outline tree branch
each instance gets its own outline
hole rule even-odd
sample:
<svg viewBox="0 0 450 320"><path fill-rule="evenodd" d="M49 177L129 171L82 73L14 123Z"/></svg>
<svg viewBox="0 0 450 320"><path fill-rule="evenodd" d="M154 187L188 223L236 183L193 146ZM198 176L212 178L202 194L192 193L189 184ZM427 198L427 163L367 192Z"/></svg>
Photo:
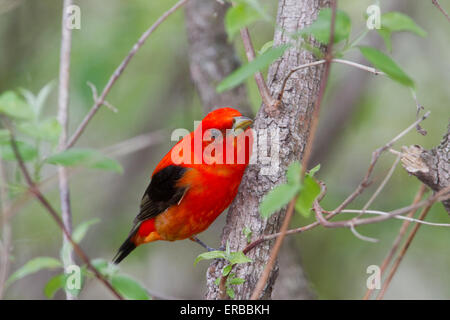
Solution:
<svg viewBox="0 0 450 320"><path fill-rule="evenodd" d="M217 108L225 106L232 106L240 111L244 114L249 116L253 114L252 110L248 101L245 84L242 84L230 90L220 93L216 92L216 85L233 71L239 67L240 63L235 52L233 45L227 41L227 35L224 25L224 17L230 5L228 4L221 4L217 1L191 0L186 4L185 11L185 21L188 39L189 49L190 73L203 105L204 112L207 113Z"/></svg>
<svg viewBox="0 0 450 320"><path fill-rule="evenodd" d="M12 149L17 161L19 168L23 175L28 186L30 193L39 200L42 206L46 209L65 235L77 254L86 265L88 269L92 271L95 277L103 283L111 292L115 297L122 300L122 297L100 273L91 263L89 258L79 245L72 239L71 235L66 228L58 213L51 205L39 189L32 179L19 152L13 129L5 118L3 122L5 128L7 128L10 133L11 145Z"/></svg>
<svg viewBox="0 0 450 320"><path fill-rule="evenodd" d="M236 251L245 248L247 241L241 230L245 227L251 229L253 238L257 239L266 234L271 234L279 230L285 215L286 209L281 210L269 219L261 219L259 212L259 205L264 195L276 185L284 181L285 177L284 173L289 164L302 158L311 128L312 115L319 91L323 67L308 69L293 81L289 81L282 103L275 109L263 103L257 114L253 127L256 132L268 132L271 141L267 141L268 154L276 154L280 155L273 167L259 160L257 164L250 164L245 173L237 195L228 212L226 225L223 232L222 245L229 241L231 250ZM280 27L275 30L274 45L278 46L292 41L289 35L305 27L314 21L321 7L328 5L329 1L317 0L311 1L279 0L277 23ZM256 250L249 252L249 257L253 259L253 263L235 266L236 276L246 279L245 284L235 287L235 299L249 299L262 273L269 258L273 242L266 242ZM313 54L305 50L293 46L286 50L282 57L272 64L269 70L267 81L271 95L279 93L284 78L293 67L315 61ZM224 265L220 260L211 264L207 276L207 299L216 299L220 298L219 288L214 284L215 279L221 276L221 270ZM276 265L270 274L261 298L267 298L271 296L272 287L277 275Z"/></svg>
<svg viewBox="0 0 450 320"><path fill-rule="evenodd" d="M68 8L73 4L73 0L64 0L63 4L62 21L62 30L60 56L59 90L58 105L58 120L62 129L58 148L60 152L66 148L68 129L69 86L70 82L70 65L71 45L72 33L71 29L67 27L67 23L69 16ZM62 220L67 231L70 235L72 232L72 217L70 203L69 181L66 168L62 166L58 166L59 184L59 188ZM73 251L71 248L67 253L62 256L63 264L65 269L69 266L73 264ZM65 290L67 300L73 300L77 297L68 290ZM63 233L63 247L67 246L69 242L66 236Z"/></svg>
<svg viewBox="0 0 450 320"><path fill-rule="evenodd" d="M104 88L98 99L94 101L94 104L75 132L70 139L65 148L70 148L74 145L86 128L90 121L97 112L101 106L105 104L106 98L110 91L112 87L118 79L120 77L130 61L141 47L142 47L147 39L167 18L179 8L183 6L188 0L180 0L171 8L167 11L146 31L142 35L137 42L133 47L128 54L110 77L107 84Z"/></svg>
<svg viewBox="0 0 450 320"><path fill-rule="evenodd" d="M440 145L430 150L426 150L417 145L402 148L401 162L404 168L408 173L417 177L422 182L436 192L450 186L450 122L447 131L444 135ZM450 200L447 200L442 203L449 214L450 214Z"/></svg>

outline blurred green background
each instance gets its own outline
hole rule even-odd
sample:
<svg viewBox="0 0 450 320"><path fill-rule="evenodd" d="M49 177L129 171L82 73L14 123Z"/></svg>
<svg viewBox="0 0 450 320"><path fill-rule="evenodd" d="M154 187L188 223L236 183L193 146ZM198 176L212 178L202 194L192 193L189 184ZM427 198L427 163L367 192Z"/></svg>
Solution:
<svg viewBox="0 0 450 320"><path fill-rule="evenodd" d="M184 16L181 9L163 23L135 56L109 95L108 100L120 110L116 114L103 107L89 125L77 146L101 149L144 133L162 130L162 143L117 158L124 167L123 175L85 169L70 178L74 226L97 216L102 222L93 226L81 244L92 258L100 257L110 260L128 232L153 169L161 157L171 148L170 132L175 128L193 129L193 121L202 119L202 107L190 77ZM74 30L71 68L70 101L70 133L74 130L92 105L92 94L86 83L90 81L101 90L111 74L143 32L176 1L118 0L76 0L81 9L81 30ZM333 144L325 150L319 178L327 183L329 192L323 202L324 208L333 209L355 188L367 169L372 151L384 144L414 121L416 108L409 91L387 78L370 76L356 101L348 122L339 132ZM417 83L418 99L432 115L423 124L429 135L423 136L412 130L397 146L417 144L430 149L439 143L449 121L450 81L450 25L443 15L427 0L396 0L397 9L411 16L429 34L425 39L409 33L394 33L392 56ZM54 0L1 0L0 8L0 92L22 88L37 92L46 84L58 78L62 2ZM382 263L402 222L397 219L382 223L358 228L359 233L379 239L378 243L363 242L346 229L324 229L320 227L295 237L308 278L319 299L361 299L366 289L366 266ZM190 299L204 297L206 261L193 266L194 258L203 251L201 247L188 240L173 243L159 242L140 247L121 264L121 270L137 279L148 288L165 296ZM445 228L422 226L387 292L386 298L407 299L450 299L450 231ZM32 258L39 256L58 256L61 244L61 233L53 221L36 201L32 201L12 218L13 234L13 271ZM419 182L399 167L391 180L371 208L386 211L409 205L419 187ZM43 286L55 272L43 271L15 282L6 292L6 299L44 299ZM339 99L341 84L354 81L355 74L363 71L335 64L332 72L325 103L322 110L322 118L333 115L333 101ZM353 27L352 39L365 27L364 12L373 1L359 0L340 0L338 6L351 16ZM273 38L273 25L259 22L249 27L257 49ZM218 246L225 213L200 238L211 246ZM95 280L85 286L80 298L111 298L110 294ZM395 155L387 154L380 161L374 174L379 184L395 159ZM428 221L450 223L442 204L436 204L430 212ZM247 81L254 112L259 108L260 102L253 78ZM55 85L45 109L46 114L55 115L57 94ZM376 183L349 208L361 208L376 188ZM58 210L60 201L54 184L46 194ZM272 17L276 17L276 1L263 1ZM305 225L314 220L296 216L291 226ZM237 38L235 44L241 59L245 61L241 41ZM365 42L376 41L384 51L384 46L373 33ZM49 165L43 176L48 176L55 172L55 168ZM359 59L358 52L348 54L348 59ZM450 2L441 0L444 8L450 12ZM381 0L381 10L390 5L388 0ZM64 298L60 291L55 298Z"/></svg>

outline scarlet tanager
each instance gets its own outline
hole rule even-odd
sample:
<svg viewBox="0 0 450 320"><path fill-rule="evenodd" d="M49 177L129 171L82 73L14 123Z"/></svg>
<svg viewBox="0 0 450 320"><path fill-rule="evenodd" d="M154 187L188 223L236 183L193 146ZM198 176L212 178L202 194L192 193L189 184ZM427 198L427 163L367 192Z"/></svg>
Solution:
<svg viewBox="0 0 450 320"><path fill-rule="evenodd" d="M248 165L252 149L253 138L252 131L249 127L252 122L249 118L243 117L240 112L232 108L227 107L212 111L202 120L200 125L192 132L183 137L163 158L156 167L151 177L151 181L143 196L140 207L140 211L134 220L134 225L127 238L121 246L113 261L118 264L139 245L159 240L173 241L177 240L190 239L199 243L207 249L211 249L197 239L196 235L207 229L210 225L230 204L236 195L245 169Z"/></svg>

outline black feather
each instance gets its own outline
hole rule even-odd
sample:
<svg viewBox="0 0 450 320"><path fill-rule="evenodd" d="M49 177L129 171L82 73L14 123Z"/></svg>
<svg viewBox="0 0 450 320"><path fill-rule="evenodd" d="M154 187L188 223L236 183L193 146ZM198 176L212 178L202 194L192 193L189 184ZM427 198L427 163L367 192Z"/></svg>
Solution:
<svg viewBox="0 0 450 320"><path fill-rule="evenodd" d="M153 175L152 179L144 194L141 202L140 211L134 220L135 225L134 226L124 243L122 244L113 260L115 264L119 263L137 247L133 242L133 238L136 234L141 223L146 220L153 218L162 213L170 207L176 204L181 200L187 189L187 187L179 187L176 185L178 181L188 169L173 165L169 165Z"/></svg>
<svg viewBox="0 0 450 320"><path fill-rule="evenodd" d="M132 239L135 235L138 230L137 226L135 226L127 238L120 247L117 253L113 259L113 264L118 264L133 251L136 247L136 246L132 241Z"/></svg>

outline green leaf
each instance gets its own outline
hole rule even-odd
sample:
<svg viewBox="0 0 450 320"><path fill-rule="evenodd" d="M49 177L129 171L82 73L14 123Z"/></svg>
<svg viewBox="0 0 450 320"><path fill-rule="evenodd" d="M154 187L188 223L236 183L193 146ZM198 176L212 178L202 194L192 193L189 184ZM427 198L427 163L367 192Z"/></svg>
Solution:
<svg viewBox="0 0 450 320"><path fill-rule="evenodd" d="M241 83L256 72L261 70L273 62L281 56L290 45L281 45L283 46L274 47L269 49L263 54L258 56L252 61L242 66L233 72L220 82L216 89L220 93L233 88Z"/></svg>
<svg viewBox="0 0 450 320"><path fill-rule="evenodd" d="M31 137L33 137L42 140L53 142L57 142L61 133L62 129L59 123L56 118L51 118L39 123L30 123L28 122L19 124L19 130Z"/></svg>
<svg viewBox="0 0 450 320"><path fill-rule="evenodd" d="M100 222L100 220L99 218L95 218L84 222L77 226L73 232L72 237L73 240L78 243L83 239L87 232L90 226L92 226L92 225Z"/></svg>
<svg viewBox="0 0 450 320"><path fill-rule="evenodd" d="M228 261L232 264L240 264L245 263L252 262L252 259L248 258L242 251L237 251L239 252L233 252L229 254Z"/></svg>
<svg viewBox="0 0 450 320"><path fill-rule="evenodd" d="M242 233L243 231L243 233L247 240L247 243L250 243L251 241L252 232L250 228L246 227L244 227Z"/></svg>
<svg viewBox="0 0 450 320"><path fill-rule="evenodd" d="M116 275L112 277L111 284L119 293L121 295L125 298L131 300L149 300L150 298L147 292L137 281L132 278L128 276L122 275Z"/></svg>
<svg viewBox="0 0 450 320"><path fill-rule="evenodd" d="M227 266L223 268L222 273L223 276L227 276L231 270L232 269L232 265L230 264L228 265Z"/></svg>
<svg viewBox="0 0 450 320"><path fill-rule="evenodd" d="M232 287L228 286L227 285L226 291L227 295L232 299L236 298L235 297L235 293Z"/></svg>
<svg viewBox="0 0 450 320"><path fill-rule="evenodd" d="M38 153L37 149L33 146L25 142L20 141L16 141L16 144L20 155L23 161L26 162L34 160L37 157ZM0 145L0 157L5 160L10 161L16 161L15 153L14 153L13 149L10 144Z"/></svg>
<svg viewBox="0 0 450 320"><path fill-rule="evenodd" d="M408 16L402 13L398 12L389 12L381 15L381 29L377 30L381 37L384 39L387 50L392 51L391 40L391 33L396 32L408 31L414 33L419 36L424 37L427 35L427 32L419 26Z"/></svg>
<svg viewBox="0 0 450 320"><path fill-rule="evenodd" d="M88 230L90 226L100 221L100 219L96 218L84 222L78 226L77 227L73 232L72 237L73 240L77 243L81 242ZM61 256L63 261L69 261L70 259L70 255L72 247L71 243L67 242L65 242L61 250Z"/></svg>
<svg viewBox="0 0 450 320"><path fill-rule="evenodd" d="M224 21L226 31L230 40L234 37L234 35L242 29L248 26L254 22L262 18L260 14L256 9L244 2L241 2L229 8L226 13Z"/></svg>
<svg viewBox="0 0 450 320"><path fill-rule="evenodd" d="M267 42L261 47L261 48L258 52L259 56L260 55L264 53L269 49L273 47L274 42L275 41L271 40Z"/></svg>
<svg viewBox="0 0 450 320"><path fill-rule="evenodd" d="M325 8L320 11L317 19L308 27L299 32L303 35L310 34L318 41L324 44L328 44L330 37L330 28L331 24L332 12L331 8ZM337 9L335 24L334 42L338 43L343 40L348 39L351 31L351 20L349 16L343 11Z"/></svg>
<svg viewBox="0 0 450 320"><path fill-rule="evenodd" d="M297 161L295 161L291 163L288 168L286 174L288 184L293 185L300 186L301 182L300 180L301 178L301 169L302 171L301 164Z"/></svg>
<svg viewBox="0 0 450 320"><path fill-rule="evenodd" d="M97 169L112 171L122 173L123 171L122 167L117 161L107 157L95 150L89 149L79 149L73 148L51 156L45 161L52 164L66 166L70 167L75 166L82 166Z"/></svg>
<svg viewBox="0 0 450 320"><path fill-rule="evenodd" d="M269 193L265 195L261 203L260 208L260 213L262 218L269 218L272 214L280 209L286 205L300 190L300 185L281 184L273 188Z"/></svg>
<svg viewBox="0 0 450 320"><path fill-rule="evenodd" d="M237 285L245 283L245 279L236 277L231 279L230 279L228 283L231 285Z"/></svg>
<svg viewBox="0 0 450 320"><path fill-rule="evenodd" d="M65 282L66 278L65 274L58 274L50 279L47 283L44 288L44 292L45 296L49 299L52 299L57 291L65 287Z"/></svg>
<svg viewBox="0 0 450 320"><path fill-rule="evenodd" d="M212 251L203 253L201 254L195 259L194 264L195 266L199 261L203 260L207 260L219 258L226 259L226 254L224 251L220 251L216 250L217 251Z"/></svg>
<svg viewBox="0 0 450 320"><path fill-rule="evenodd" d="M51 81L51 82L44 86L39 92L37 96L36 96L30 91L26 89L20 89L21 92L27 101L27 102L34 112L37 119L39 117L43 109L45 101L47 100L48 96L53 88L54 85L54 81Z"/></svg>
<svg viewBox="0 0 450 320"><path fill-rule="evenodd" d="M35 273L43 269L47 269L62 268L62 263L58 260L54 258L50 257L38 257L29 261L23 266L14 272L9 278L6 282L6 286L8 286L15 281L33 273Z"/></svg>
<svg viewBox="0 0 450 320"><path fill-rule="evenodd" d="M33 119L34 115L29 105L16 93L12 91L5 91L0 97L0 113L6 114L6 115L14 118L26 120Z"/></svg>
<svg viewBox="0 0 450 320"><path fill-rule="evenodd" d="M303 182L303 186L295 205L296 210L301 214L306 217L310 215L313 202L320 193L320 186L311 175L306 175Z"/></svg>
<svg viewBox="0 0 450 320"><path fill-rule="evenodd" d="M91 263L95 269L97 269L100 274L105 275L107 270L109 266L109 264L106 260L99 258L91 260Z"/></svg>
<svg viewBox="0 0 450 320"><path fill-rule="evenodd" d="M318 165L317 165L313 168L309 170L308 175L312 176L311 177L313 176L320 170L321 166L319 163Z"/></svg>
<svg viewBox="0 0 450 320"><path fill-rule="evenodd" d="M414 89L415 85L413 80L389 57L387 55L376 49L371 47L362 46L358 48L367 60L371 62L376 68L386 73L389 77L395 81L399 82L401 84Z"/></svg>

